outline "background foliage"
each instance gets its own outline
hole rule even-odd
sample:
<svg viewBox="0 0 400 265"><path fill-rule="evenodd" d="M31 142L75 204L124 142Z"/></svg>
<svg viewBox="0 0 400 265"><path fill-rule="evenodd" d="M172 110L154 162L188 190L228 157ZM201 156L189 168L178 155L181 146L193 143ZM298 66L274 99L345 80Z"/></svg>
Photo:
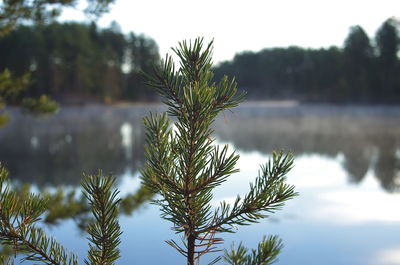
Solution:
<svg viewBox="0 0 400 265"><path fill-rule="evenodd" d="M155 41L149 37L132 33L123 34L116 23L112 23L108 29L99 29L95 23L88 24L70 23L52 23L27 26L20 26L14 31L0 39L0 71L8 69L18 77L29 72L32 82L25 94L33 98L45 92L62 103L81 103L93 101L111 102L117 100L151 101L158 100L156 93L144 87L139 71L149 71L151 65L159 61L158 47ZM248 91L248 99L292 99L308 102L359 103L400 103L400 66L398 57L400 36L399 31L399 21L393 18L384 21L374 38L370 38L361 26L352 26L343 46L317 49L308 49L294 46L286 48L270 48L255 52L243 52L236 55L231 61L223 62L214 67L216 79L222 78L223 74L236 76L241 89Z"/></svg>
<svg viewBox="0 0 400 265"><path fill-rule="evenodd" d="M244 52L236 55L232 61L225 62L216 67L215 72L217 77L227 74L236 76L241 87L247 90L250 98L287 99L295 99L308 102L359 103L400 103L400 67L398 55L400 44L399 21L392 19L387 19L381 26L376 34L375 39L370 39L360 25L351 27L349 34L344 42L344 48L335 47L316 49L307 49L295 46L286 48L270 48L255 52Z"/></svg>
<svg viewBox="0 0 400 265"><path fill-rule="evenodd" d="M108 29L98 29L95 23L88 24L68 23L54 23L46 25L21 26L0 40L0 52L2 59L0 63L0 69L9 69L18 76L27 72L31 75L32 82L24 95L29 96L37 96L44 93L52 96L62 103L79 103L87 101L99 100L107 102L117 99L139 99L143 100L154 99L154 94L146 93L139 71L147 71L151 64L159 60L158 48L154 40L145 36L132 33L125 35L120 32L118 25L114 23Z"/></svg>

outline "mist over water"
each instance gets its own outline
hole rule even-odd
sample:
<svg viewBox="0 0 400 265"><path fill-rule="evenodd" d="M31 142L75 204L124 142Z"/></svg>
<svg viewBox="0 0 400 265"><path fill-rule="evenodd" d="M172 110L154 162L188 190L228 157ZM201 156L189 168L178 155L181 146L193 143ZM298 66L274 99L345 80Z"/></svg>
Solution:
<svg viewBox="0 0 400 265"><path fill-rule="evenodd" d="M233 200L237 194L244 194L258 173L259 165L265 163L273 150L291 151L296 157L294 170L289 174L288 182L295 185L300 193L299 197L291 201L277 214L257 225L239 228L238 234L225 235L225 247L229 247L232 240L243 241L248 247L254 247L264 234L279 234L286 244L278 264L400 264L400 242L396 236L400 231L400 196L398 192L400 185L400 107L308 106L272 106L260 104L245 104L218 117L214 127L217 144L228 144L241 155L238 165L240 173L233 175L224 187L216 190L213 203L217 205L220 200ZM11 121L0 133L0 159L10 171L13 181L20 183L33 183L38 189L60 185L78 186L83 172L94 173L100 168L105 173L117 175L122 194L138 188L138 171L144 162L144 131L141 118L152 110L163 111L161 107L154 105L150 107L144 106L122 107L65 107L58 114L45 119L35 119L16 110L11 110ZM122 231L122 257L118 264L127 264L133 260L138 264L155 264L166 260L183 262L182 258L163 242L169 239L178 239L170 229L170 224L160 219L158 210L155 206L146 205L132 216L121 216ZM73 221L66 221L49 231L61 242L84 258L87 246L84 235L80 233ZM156 250L159 254L149 255Z"/></svg>

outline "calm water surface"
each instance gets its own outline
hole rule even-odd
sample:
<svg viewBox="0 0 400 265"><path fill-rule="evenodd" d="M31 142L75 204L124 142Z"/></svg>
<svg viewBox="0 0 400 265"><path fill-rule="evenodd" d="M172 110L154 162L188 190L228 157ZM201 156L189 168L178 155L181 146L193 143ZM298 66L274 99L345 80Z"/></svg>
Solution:
<svg viewBox="0 0 400 265"><path fill-rule="evenodd" d="M215 135L218 144L228 144L241 155L238 165L240 173L233 175L223 187L216 190L213 203L217 205L220 200L233 200L237 194L245 194L248 189L248 183L254 180L260 165L266 162L272 151L281 149L295 153L295 167L288 177L288 182L295 185L300 196L290 202L279 212L259 224L239 228L238 233L225 235L225 247L229 247L232 241L243 241L247 247L255 247L263 235L279 234L285 245L278 264L287 265L299 264L310 265L369 265L400 264L400 150L400 107L343 107L321 106L268 106L261 104L245 104L232 112L225 113L216 120ZM95 173L99 167L106 173L115 173L122 194L130 193L139 187L138 170L144 162L143 150L144 136L142 117L152 110L162 111L161 107L138 107L85 107L64 108L58 114L46 119L35 119L17 111L11 111L12 119L8 126L0 131L0 161L4 161L15 181L32 183L38 189L60 185L76 187L83 173ZM162 241L170 239L179 239L170 229L171 224L160 219L157 207L147 204L131 216L121 216L120 221L124 232L121 245L122 257L117 264L184 264L184 259ZM48 228L50 232L69 249L77 253L83 259L87 250L86 235L79 231L74 221L64 221L59 226ZM202 265L212 258L203 259Z"/></svg>

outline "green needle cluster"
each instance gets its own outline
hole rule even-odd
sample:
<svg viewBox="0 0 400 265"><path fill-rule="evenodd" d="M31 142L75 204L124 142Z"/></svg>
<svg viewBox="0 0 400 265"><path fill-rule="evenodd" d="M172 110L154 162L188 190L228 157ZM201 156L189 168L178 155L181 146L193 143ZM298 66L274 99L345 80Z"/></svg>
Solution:
<svg viewBox="0 0 400 265"><path fill-rule="evenodd" d="M31 194L23 198L19 197L17 192L13 190L8 178L8 172L2 166L0 169L0 240L2 244L10 245L16 253L22 254L25 256L22 260L29 260L51 265L78 265L78 260L77 256L67 250L53 238L46 235L45 231L37 226L36 223L43 215L48 207L47 201L40 196ZM118 212L119 199L116 197L118 193L112 189L114 178L110 177L103 177L100 171L96 176L85 176L82 182L84 193L88 200L94 217L93 221L88 225L89 240L90 242L88 256L85 264L98 265L113 265L115 260L119 257L119 252L118 247L120 240L121 231L117 220ZM0 262L12 264L12 259L4 257L0 257Z"/></svg>

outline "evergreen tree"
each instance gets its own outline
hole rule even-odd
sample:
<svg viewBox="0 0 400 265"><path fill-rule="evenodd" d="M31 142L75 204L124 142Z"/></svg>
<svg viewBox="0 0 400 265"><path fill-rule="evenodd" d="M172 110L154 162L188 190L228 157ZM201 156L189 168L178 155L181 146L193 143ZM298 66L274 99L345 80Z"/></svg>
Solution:
<svg viewBox="0 0 400 265"><path fill-rule="evenodd" d="M4 0L0 5L0 37L7 35L18 25L25 22L32 22L42 24L52 20L60 15L62 8L69 7L75 7L78 1L74 0ZM26 89L31 82L29 73L25 73L17 78L12 78L12 74L7 68L0 72L0 110L9 102L7 97L10 93L19 99L11 103L20 105L36 113L50 113L55 112L58 108L58 104L47 96L43 94L38 97L17 97L22 91ZM84 11L87 15L98 16L108 11L108 7L116 0L86 0L87 6ZM8 119L7 113L0 112L0 126L4 125ZM24 61L32 59L25 57ZM12 50L16 47L14 46L9 50ZM13 61L18 61L15 57Z"/></svg>
<svg viewBox="0 0 400 265"><path fill-rule="evenodd" d="M392 68L396 63L398 59L398 53L400 46L400 36L397 28L399 22L394 19L387 19L382 25L379 29L376 35L376 41L379 55L379 59L381 62L381 66L384 66L386 68Z"/></svg>
<svg viewBox="0 0 400 265"><path fill-rule="evenodd" d="M350 32L345 41L344 48L344 74L346 78L348 86L343 90L344 97L342 100L363 101L371 100L371 89L370 85L371 81L371 65L373 57L373 50L368 36L361 26L354 26L350 28Z"/></svg>
<svg viewBox="0 0 400 265"><path fill-rule="evenodd" d="M25 97L21 97L21 95L26 89L30 81L30 77L29 73L23 75L19 77L15 77L7 68L2 72L0 72L0 128L8 121L8 114L3 110L7 104L12 103L16 103L36 114L44 114L51 113L55 112L58 108L58 104L45 95L41 95L39 98Z"/></svg>
<svg viewBox="0 0 400 265"><path fill-rule="evenodd" d="M387 19L379 29L376 35L376 40L378 51L378 71L379 76L380 92L377 96L384 99L387 102L399 102L400 98L399 90L400 84L399 72L400 68L398 56L400 45L400 34L398 30L399 21L392 19Z"/></svg>
<svg viewBox="0 0 400 265"><path fill-rule="evenodd" d="M39 23L47 22L57 17L61 14L62 8L69 7L76 7L78 0L3 0L0 6L0 36L7 34L18 24L27 21ZM89 15L98 16L108 11L108 7L116 0L86 0L87 6L84 12Z"/></svg>
<svg viewBox="0 0 400 265"><path fill-rule="evenodd" d="M244 197L238 196L232 206L223 200L218 208L212 208L210 203L213 198L213 189L225 182L231 174L238 172L235 165L239 158L235 152L229 153L227 145L220 147L213 144L211 124L220 112L238 105L244 99L244 93L238 94L235 81L225 76L217 83L213 82L212 63L212 42L203 48L203 39L196 39L194 43L183 41L174 51L180 60L180 68L176 71L172 58L168 56L154 70L153 75L146 75L149 85L155 88L163 98L168 108L167 114L152 114L144 120L146 130L146 156L148 160L142 172L144 184L160 195L160 199L153 201L161 207L161 216L173 223L173 230L177 233L183 234L183 245L171 240L166 242L187 258L187 265L194 265L204 254L217 251L217 245L222 242L222 238L217 238L215 234L225 232L234 232L236 226L258 222L267 217L266 213L271 213L282 207L284 202L297 195L292 186L285 183L286 176L294 164L291 154L274 153L271 160L261 167L260 173ZM253 250L251 254L246 254L246 250L241 244L238 250L227 251L225 259L229 264L272 264L282 246L281 241L274 237L264 238L257 250ZM170 122L169 117L174 118L175 122ZM240 257L236 256L240 252Z"/></svg>
<svg viewBox="0 0 400 265"><path fill-rule="evenodd" d="M84 23L65 22L67 23L53 23L46 25L40 25L20 26L9 34L0 39L0 72L7 69L15 75L22 75L28 72L32 82L26 82L26 88L17 99L24 97L39 97L44 93L56 99L61 103L82 102L88 99L107 100L154 100L156 93L145 87L140 71L148 71L153 63L159 60L158 47L154 40L146 36L132 33L125 35L119 31L116 23L105 29L99 28L93 23L89 25ZM8 102L15 105L19 102Z"/></svg>

